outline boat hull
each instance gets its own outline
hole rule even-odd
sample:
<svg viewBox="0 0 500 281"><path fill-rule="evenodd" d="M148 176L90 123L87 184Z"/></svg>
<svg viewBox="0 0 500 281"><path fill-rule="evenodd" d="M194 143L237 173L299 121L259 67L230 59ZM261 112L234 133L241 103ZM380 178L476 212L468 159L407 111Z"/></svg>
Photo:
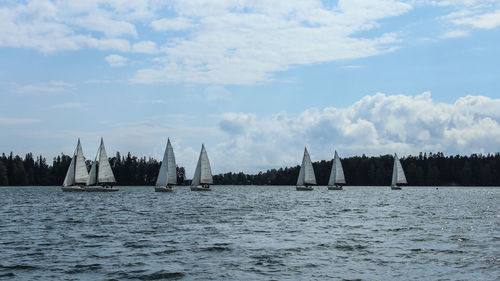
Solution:
<svg viewBox="0 0 500 281"><path fill-rule="evenodd" d="M84 188L86 192L115 192L120 190L118 188L108 187L97 187L91 186L93 187L86 187Z"/></svg>
<svg viewBox="0 0 500 281"><path fill-rule="evenodd" d="M343 190L343 187L341 186L328 186L328 190Z"/></svg>
<svg viewBox="0 0 500 281"><path fill-rule="evenodd" d="M87 186L83 187L79 186L78 187L74 186L69 186L65 187L62 187L62 191L65 192L115 192L120 190L117 188L109 187L105 188L107 187Z"/></svg>
<svg viewBox="0 0 500 281"><path fill-rule="evenodd" d="M172 192L174 191L172 187L158 186L156 187L155 188L155 192Z"/></svg>
<svg viewBox="0 0 500 281"><path fill-rule="evenodd" d="M309 186L296 186L296 190L299 191L312 191L313 189L313 187Z"/></svg>
<svg viewBox="0 0 500 281"><path fill-rule="evenodd" d="M61 191L66 192L83 192L85 191L83 186L64 186L60 188L63 190Z"/></svg>
<svg viewBox="0 0 500 281"><path fill-rule="evenodd" d="M399 186L391 186L391 190L401 190L403 189Z"/></svg>
<svg viewBox="0 0 500 281"><path fill-rule="evenodd" d="M190 187L191 191L210 191L212 190L208 187L196 186L192 186Z"/></svg>

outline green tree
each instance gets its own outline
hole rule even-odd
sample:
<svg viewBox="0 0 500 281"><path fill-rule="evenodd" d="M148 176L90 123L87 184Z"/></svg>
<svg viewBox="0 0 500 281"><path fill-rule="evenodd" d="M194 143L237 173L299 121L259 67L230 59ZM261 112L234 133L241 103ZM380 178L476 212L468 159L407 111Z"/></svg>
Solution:
<svg viewBox="0 0 500 281"><path fill-rule="evenodd" d="M17 155L14 159L13 168L13 182L12 184L20 186L23 186L28 184L28 179L26 171L25 171L22 159L18 156Z"/></svg>
<svg viewBox="0 0 500 281"><path fill-rule="evenodd" d="M9 185L7 173L7 169L3 161L1 159L0 161L0 186L4 186Z"/></svg>

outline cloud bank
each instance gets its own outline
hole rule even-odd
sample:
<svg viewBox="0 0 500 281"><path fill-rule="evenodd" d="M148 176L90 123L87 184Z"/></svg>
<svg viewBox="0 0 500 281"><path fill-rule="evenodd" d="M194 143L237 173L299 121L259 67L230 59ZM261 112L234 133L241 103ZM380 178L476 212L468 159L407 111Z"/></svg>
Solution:
<svg viewBox="0 0 500 281"><path fill-rule="evenodd" d="M366 154L372 156L396 153L401 156L416 155L420 152L442 152L447 155L479 153L494 153L500 151L500 100L481 96L467 96L459 98L451 104L434 102L429 92L415 96L403 95L390 95L379 93L364 97L346 108L326 107L321 109L311 108L297 114L281 112L271 116L260 117L250 112L229 112L201 120L193 116L175 115L162 115L151 119L128 123L107 122L98 130L89 131L40 129L39 119L0 117L0 127L16 126L16 131L9 131L4 135L5 143L21 138L31 143L43 143L47 146L54 145L49 151L36 151L50 157L61 153L61 140L68 148L62 152L73 153L75 139L80 136L87 157L93 157L90 152L96 147L101 136L105 139L109 155L119 151L123 154L129 151L135 155L146 155L161 159L168 136L173 144L178 165L186 167L188 177L192 176L199 154L201 143L205 144L214 173L243 171L247 173L254 173L272 168L298 165L302 159L303 147L307 146L313 161L330 160L335 149L343 157ZM6 147L4 151L12 150L16 153L27 153L25 144L22 148Z"/></svg>
<svg viewBox="0 0 500 281"><path fill-rule="evenodd" d="M453 104L437 103L432 100L429 92L416 96L376 94L372 96L367 96L347 108L328 107L321 110L314 108L309 109L296 116L291 115L284 112L268 118L260 118L250 113L229 113L222 115L218 127L228 135L228 139L220 143L217 148L218 155L217 161L226 165L229 170L247 169L254 172L262 168L295 165L299 163L303 148L306 144L314 160L331 159L335 148L342 156L391 154L396 152L402 155L415 155L419 152L443 152L447 154L462 154L497 152L499 148L500 130L500 100L481 96L467 96L456 100Z"/></svg>

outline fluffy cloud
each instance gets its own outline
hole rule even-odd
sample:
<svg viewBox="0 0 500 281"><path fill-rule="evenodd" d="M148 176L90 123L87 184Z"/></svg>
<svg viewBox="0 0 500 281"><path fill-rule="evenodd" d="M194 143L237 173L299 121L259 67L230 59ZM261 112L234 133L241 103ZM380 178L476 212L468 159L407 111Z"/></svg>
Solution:
<svg viewBox="0 0 500 281"><path fill-rule="evenodd" d="M463 37L470 34L468 30L463 30L464 28L475 29L493 29L500 26L500 2L496 0L457 0L453 1L446 1L432 2L434 5L443 6L448 8L452 7L454 11L445 16L441 17L444 21L450 24L453 28L460 28L458 29L454 29L445 33L441 38L450 38Z"/></svg>
<svg viewBox="0 0 500 281"><path fill-rule="evenodd" d="M127 36L134 38L138 36L134 21L143 20L154 16L155 1L127 1L105 0L71 1L27 0L29 1L6 3L0 6L0 20L2 24L0 31L0 47L19 47L35 49L46 53L69 50L78 50L82 48L94 48L102 50L109 50L130 51L130 44L128 40L118 37Z"/></svg>
<svg viewBox="0 0 500 281"><path fill-rule="evenodd" d="M151 41L140 41L142 42L135 43L132 48L133 52L140 53L150 54L154 54L158 52L157 44Z"/></svg>
<svg viewBox="0 0 500 281"><path fill-rule="evenodd" d="M116 55L109 55L105 57L105 60L109 63L111 67L120 67L125 66L126 63L128 59L122 56Z"/></svg>
<svg viewBox="0 0 500 281"><path fill-rule="evenodd" d="M185 18L181 17L177 18L170 19L168 18L164 18L157 20L156 20L151 23L151 27L157 31L177 31L189 29L195 26L191 21Z"/></svg>
<svg viewBox="0 0 500 281"><path fill-rule="evenodd" d="M475 28L486 29L492 29L500 26L500 9L491 13L487 13L476 15L469 17L463 17L452 20L453 23L457 25L468 25Z"/></svg>
<svg viewBox="0 0 500 281"><path fill-rule="evenodd" d="M471 29L493 29L500 25L500 2L492 0L469 0L447 1L415 0L341 0L332 4L319 0L248 0L234 1L174 0L170 1L142 0L125 1L120 0L59 1L55 0L29 0L20 2L10 1L0 3L0 47L28 48L47 53L62 51L76 51L84 48L155 55L151 65L134 64L142 66L132 76L132 83L194 83L247 85L273 80L276 72L285 71L296 65L305 65L374 56L394 51L401 45L400 26L384 25L384 20L404 14L415 7L434 5L445 8L440 10L450 14L443 17L447 29L441 37L446 38L464 37L471 33Z"/></svg>
<svg viewBox="0 0 500 281"><path fill-rule="evenodd" d="M389 33L365 38L358 36L359 32L374 29L378 20L402 14L411 9L410 5L397 1L341 1L333 8L327 7L320 1L316 0L296 1L214 1L176 1L174 5L177 17L155 21L151 24L157 31L190 29L189 35L176 38L164 45L161 50L166 55L156 58L157 66L139 70L132 81L139 83L174 82L230 84L252 84L273 79L272 73L289 69L292 65L309 64L372 56L392 51L396 48L398 40L395 34Z"/></svg>
<svg viewBox="0 0 500 281"><path fill-rule="evenodd" d="M228 170L242 169L254 172L264 168L294 165L299 163L303 147L307 144L313 160L331 159L335 148L344 156L367 154L371 155L388 154L396 152L402 155L423 152L442 152L452 154L464 154L497 151L500 134L500 99L492 99L480 96L468 96L458 99L454 104L434 103L429 92L414 96L397 95L389 96L379 93L372 96L367 96L347 108L338 108L330 107L320 110L315 108L307 110L295 117L283 113L267 118L257 118L254 114L240 113L229 113L222 115L219 124L220 129L231 137L218 145L216 153L217 161L226 165Z"/></svg>
<svg viewBox="0 0 500 281"><path fill-rule="evenodd" d="M186 168L189 177L193 175L202 140L207 149L214 173L242 171L252 173L272 168L296 165L300 164L304 146L307 146L313 161L332 159L335 148L341 156L391 154L395 152L402 156L410 154L415 155L419 152L442 152L446 154L461 154L498 152L498 140L500 136L500 100L481 96L468 96L460 98L452 103L435 103L428 92L415 96L378 94L367 96L345 108L328 107L321 109L311 108L297 115L282 112L272 116L260 117L252 113L227 113L202 121L191 116L177 115L162 115L143 121L120 123L109 121L102 127L94 131L51 131L40 127L20 129L5 134L6 138L17 139L21 138L51 144L61 140L72 145L76 135L82 139L86 155L96 147L101 136L105 139L108 151L112 156L115 151L126 152L130 151L135 155L146 155L161 159L166 143L166 136L170 137L174 147L177 163ZM4 126L37 123L39 119L13 118L0 118L0 125ZM60 153L60 146L54 146L54 155ZM69 144L65 153L72 153L73 146ZM16 151L15 146L7 149Z"/></svg>

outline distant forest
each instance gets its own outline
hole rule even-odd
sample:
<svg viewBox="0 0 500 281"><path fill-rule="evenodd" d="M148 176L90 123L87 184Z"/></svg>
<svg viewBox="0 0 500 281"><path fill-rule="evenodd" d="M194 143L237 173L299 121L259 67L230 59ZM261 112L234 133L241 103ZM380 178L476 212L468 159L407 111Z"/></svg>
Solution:
<svg viewBox="0 0 500 281"><path fill-rule="evenodd" d="M408 156L400 159L410 186L450 185L471 186L500 186L500 153L484 155L473 154L469 156L445 156L441 153L421 153L417 156ZM2 154L0 161L0 186L51 185L61 185L63 181L71 160L70 156L62 154L52 159L52 163L48 163L44 157L40 156L35 157L30 153L23 158L11 153L8 155ZM390 185L391 181L393 162L393 155L384 155L376 157L368 157L363 155L342 159L347 185ZM139 158L130 154L122 157L118 151L115 156L109 159L118 185L154 185L160 166L160 162L152 158L143 157ZM242 172L214 175L214 184L219 185L295 185L299 171L299 166L273 169L248 176ZM332 162L323 160L313 163L318 185L327 185ZM179 185L187 184L184 175L184 167L177 167ZM90 167L90 160L86 165Z"/></svg>

